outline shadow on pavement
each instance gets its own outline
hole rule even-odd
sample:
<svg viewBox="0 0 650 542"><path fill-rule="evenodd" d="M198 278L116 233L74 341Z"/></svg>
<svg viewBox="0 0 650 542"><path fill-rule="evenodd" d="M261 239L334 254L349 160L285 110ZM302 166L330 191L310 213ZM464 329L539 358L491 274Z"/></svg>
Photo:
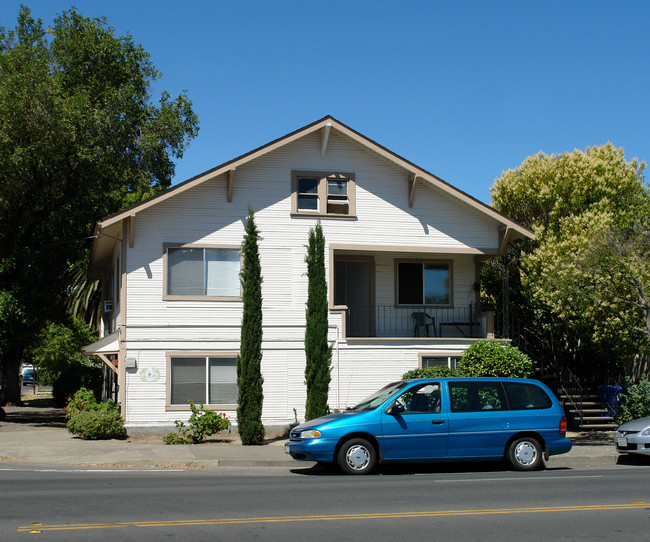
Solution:
<svg viewBox="0 0 650 542"><path fill-rule="evenodd" d="M518 472L510 469L506 463L501 461L485 461L483 462L449 462L418 464L405 464L383 465L376 468L370 475L388 475L392 476L401 475L432 474L441 473L470 473L509 472L507 471ZM334 464L317 464L307 468L300 468L290 469L293 474L309 476L341 476L350 477L350 475L343 474Z"/></svg>
<svg viewBox="0 0 650 542"><path fill-rule="evenodd" d="M39 394L35 395L27 395L23 396L23 406L7 406L3 407L6 414L5 418L0 424L0 431L5 430L10 430L28 426L42 428L66 428L66 422L65 413L63 409L55 405L50 394Z"/></svg>
<svg viewBox="0 0 650 542"><path fill-rule="evenodd" d="M640 466L646 466L650 465L650 456L638 454L622 454L617 457L616 465Z"/></svg>

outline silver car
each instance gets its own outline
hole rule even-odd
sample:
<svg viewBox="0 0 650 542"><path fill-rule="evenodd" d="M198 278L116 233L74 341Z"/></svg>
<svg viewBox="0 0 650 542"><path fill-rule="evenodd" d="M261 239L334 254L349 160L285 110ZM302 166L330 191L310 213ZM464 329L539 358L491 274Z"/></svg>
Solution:
<svg viewBox="0 0 650 542"><path fill-rule="evenodd" d="M617 451L623 453L647 454L650 455L650 417L646 417L626 422L617 428L614 439Z"/></svg>

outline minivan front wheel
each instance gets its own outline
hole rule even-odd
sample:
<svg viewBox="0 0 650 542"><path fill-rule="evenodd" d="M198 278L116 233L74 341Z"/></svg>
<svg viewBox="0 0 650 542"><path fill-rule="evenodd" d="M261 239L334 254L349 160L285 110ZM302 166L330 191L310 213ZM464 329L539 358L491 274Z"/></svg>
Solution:
<svg viewBox="0 0 650 542"><path fill-rule="evenodd" d="M541 447L539 443L536 439L529 437L523 437L512 442L508 449L507 457L508 461L515 469L523 471L536 470L542 467L543 463L543 456Z"/></svg>
<svg viewBox="0 0 650 542"><path fill-rule="evenodd" d="M372 471L375 465L377 455L375 449L371 443L364 439L360 438L354 438L344 443L339 450L337 458L337 462L342 471L348 474L366 474Z"/></svg>

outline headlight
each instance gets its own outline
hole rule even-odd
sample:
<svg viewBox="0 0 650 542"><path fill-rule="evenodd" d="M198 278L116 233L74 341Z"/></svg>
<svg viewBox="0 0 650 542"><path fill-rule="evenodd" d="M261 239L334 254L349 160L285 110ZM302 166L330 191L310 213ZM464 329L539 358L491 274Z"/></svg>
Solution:
<svg viewBox="0 0 650 542"><path fill-rule="evenodd" d="M641 436L650 436L650 426L643 431L641 432Z"/></svg>
<svg viewBox="0 0 650 542"><path fill-rule="evenodd" d="M321 432L318 430L305 430L307 431L302 431L300 434L300 438L317 438L321 436Z"/></svg>

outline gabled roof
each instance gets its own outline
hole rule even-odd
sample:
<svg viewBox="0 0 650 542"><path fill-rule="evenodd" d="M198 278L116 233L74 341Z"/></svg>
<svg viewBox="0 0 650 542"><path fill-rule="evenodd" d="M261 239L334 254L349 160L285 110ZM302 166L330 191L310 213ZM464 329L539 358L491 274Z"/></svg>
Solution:
<svg viewBox="0 0 650 542"><path fill-rule="evenodd" d="M315 122L288 134L249 152L204 172L162 192L142 202L133 205L103 219L98 224L102 227L106 227L144 210L178 194L234 169L244 164L314 132L328 127L336 130L408 171L419 181L429 182L454 197L482 211L496 220L513 229L529 239L533 236L531 231L487 205L458 189L435 175L421 168L330 116L327 116Z"/></svg>
<svg viewBox="0 0 650 542"><path fill-rule="evenodd" d="M103 232L109 235L121 235L115 226L123 220L134 217L140 212L220 175L229 174L229 183L233 183L235 170L240 166L319 130L323 130L323 140L325 146L330 130L335 130L400 167L410 172L411 184L410 203L412 203L418 183L429 183L455 198L491 217L504 226L504 242L516 239L531 239L535 237L531 231L494 209L453 186L435 175L423 169L328 115L319 120L189 179L150 198L106 217L97 223L96 234ZM98 248L96 243L94 250L93 259ZM232 186L228 186L230 194ZM107 227L111 233L106 232Z"/></svg>

